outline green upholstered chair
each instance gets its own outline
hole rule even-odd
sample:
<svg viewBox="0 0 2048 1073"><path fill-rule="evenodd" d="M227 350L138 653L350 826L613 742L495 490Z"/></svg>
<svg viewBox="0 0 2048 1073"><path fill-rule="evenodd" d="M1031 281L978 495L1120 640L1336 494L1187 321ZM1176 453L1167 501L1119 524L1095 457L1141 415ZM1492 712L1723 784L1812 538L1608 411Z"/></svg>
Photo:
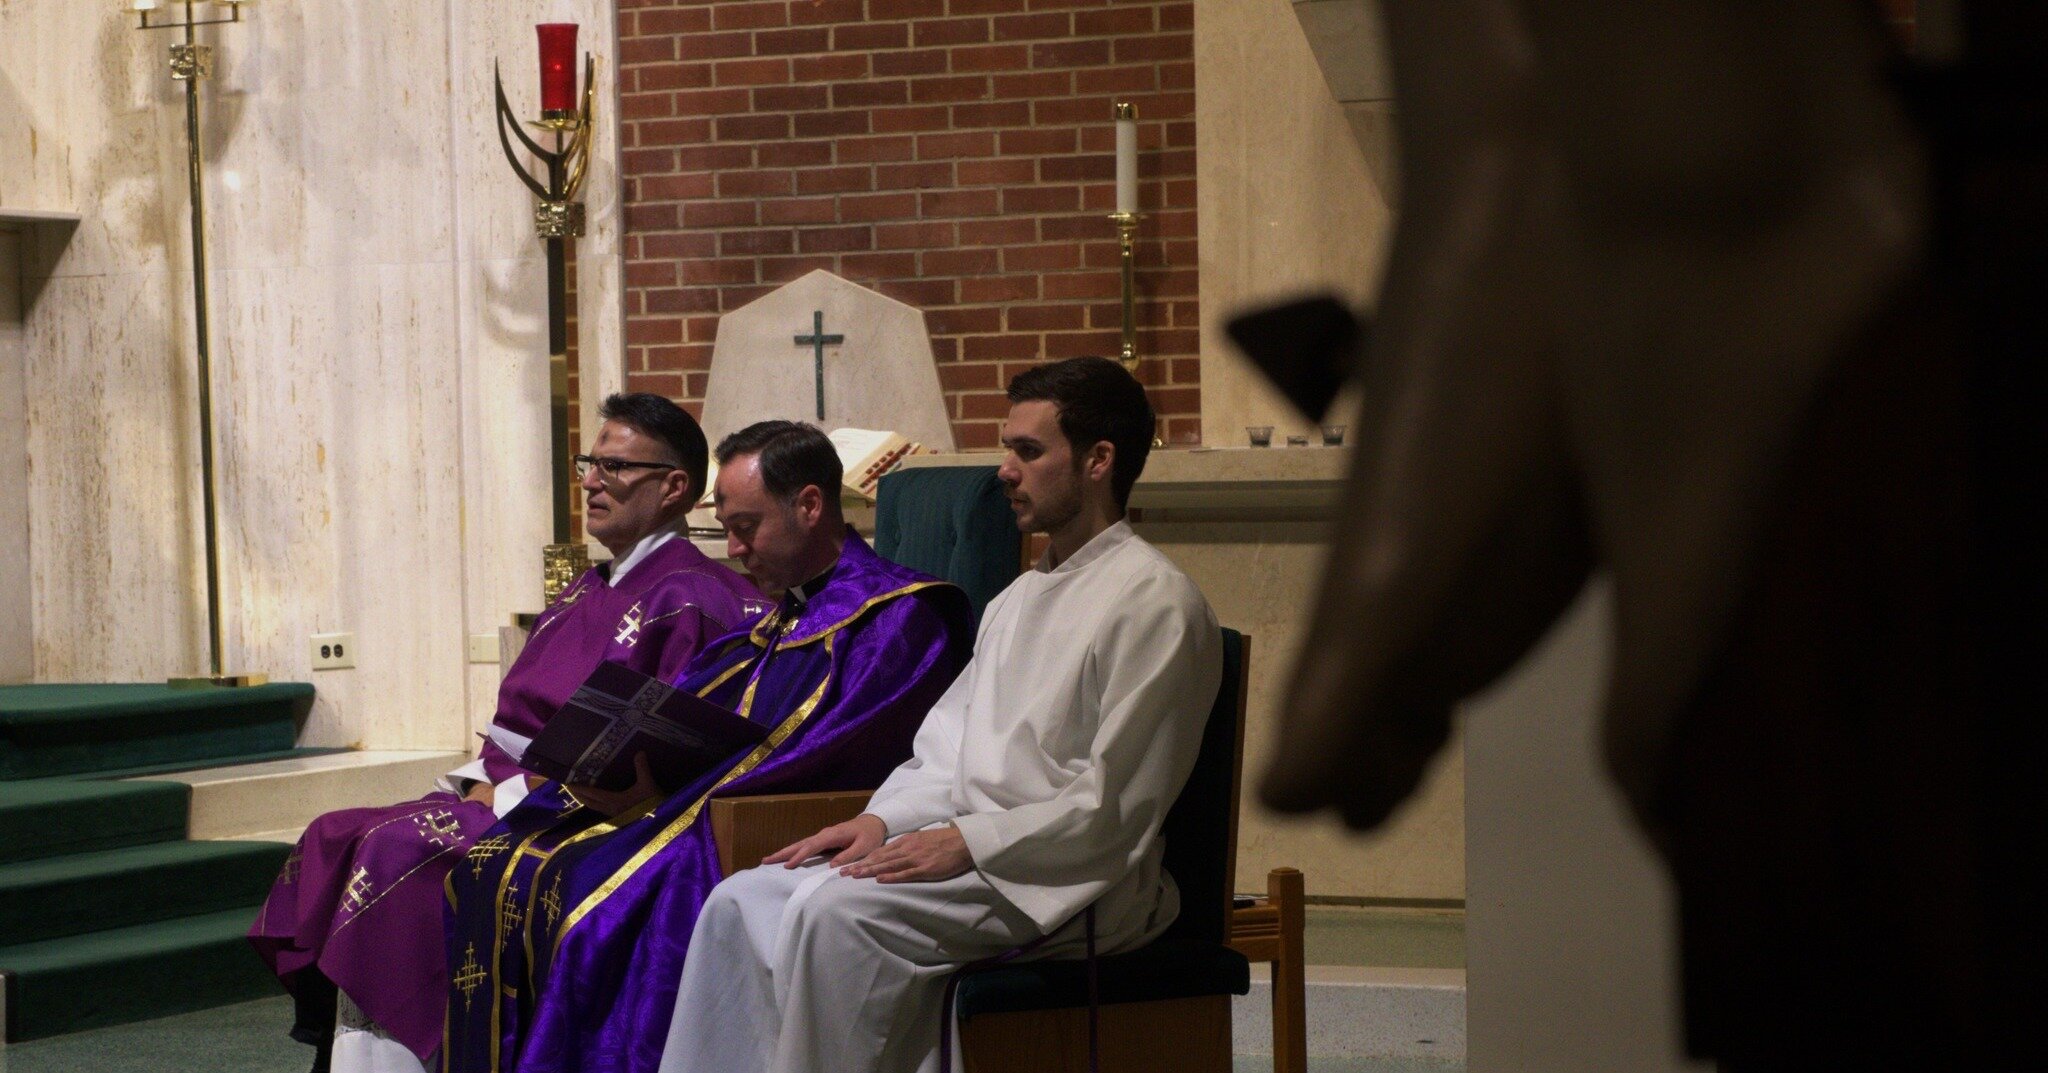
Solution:
<svg viewBox="0 0 2048 1073"><path fill-rule="evenodd" d="M1249 992L1249 961L1231 945L1232 892L1248 642L1237 631L1225 629L1223 681L1208 721L1194 771L1164 823L1165 864L1181 892L1181 914L1160 939L1140 950L1097 959L1101 1069L1132 1073L1223 1073L1231 1068L1230 996ZM1083 960L1014 961L971 973L959 982L955 1009L961 1025L961 1051L967 1073L1081 1073L1088 1069L1088 977Z"/></svg>
<svg viewBox="0 0 2048 1073"><path fill-rule="evenodd" d="M1017 577L1021 569L1022 539L994 466L949 466L898 470L880 479L876 512L876 551L886 559L956 583L966 591L977 616L992 598Z"/></svg>

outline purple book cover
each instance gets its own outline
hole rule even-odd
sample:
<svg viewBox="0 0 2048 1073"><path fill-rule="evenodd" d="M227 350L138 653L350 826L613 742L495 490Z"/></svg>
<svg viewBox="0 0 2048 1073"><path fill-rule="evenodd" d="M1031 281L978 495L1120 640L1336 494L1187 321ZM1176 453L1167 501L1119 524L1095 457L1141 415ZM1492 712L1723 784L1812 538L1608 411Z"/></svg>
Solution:
<svg viewBox="0 0 2048 1073"><path fill-rule="evenodd" d="M621 665L602 662L527 748L520 765L528 771L568 783L619 791L635 782L633 755L645 751L655 779L665 787L683 786L705 771L765 739L768 728L724 708Z"/></svg>

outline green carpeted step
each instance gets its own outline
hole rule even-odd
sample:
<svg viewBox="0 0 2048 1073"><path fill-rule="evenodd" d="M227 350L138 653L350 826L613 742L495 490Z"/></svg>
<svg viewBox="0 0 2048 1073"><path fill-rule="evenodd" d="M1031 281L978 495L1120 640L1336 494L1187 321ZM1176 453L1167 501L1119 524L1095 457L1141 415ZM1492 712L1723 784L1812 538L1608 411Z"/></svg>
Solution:
<svg viewBox="0 0 2048 1073"><path fill-rule="evenodd" d="M212 1007L280 993L281 987L244 938L256 912L252 907L0 948L0 972L6 972L8 1041L15 1042Z"/></svg>
<svg viewBox="0 0 2048 1073"><path fill-rule="evenodd" d="M29 779L289 750L294 746L299 720L310 707L314 691L308 683L278 683L252 687L179 689L157 684L43 684L0 687L0 780Z"/></svg>
<svg viewBox="0 0 2048 1073"><path fill-rule="evenodd" d="M347 747L297 747L269 752L243 753L223 758L217 757L96 771L68 777L77 780L129 779L271 762L281 760L309 758L354 751Z"/></svg>
<svg viewBox="0 0 2048 1073"><path fill-rule="evenodd" d="M280 843L214 841L161 843L0 865L0 947L253 905L262 901L291 847Z"/></svg>
<svg viewBox="0 0 2048 1073"><path fill-rule="evenodd" d="M100 782L63 780L0 782L0 865L69 853L88 852L185 838L192 788L184 783L166 781Z"/></svg>

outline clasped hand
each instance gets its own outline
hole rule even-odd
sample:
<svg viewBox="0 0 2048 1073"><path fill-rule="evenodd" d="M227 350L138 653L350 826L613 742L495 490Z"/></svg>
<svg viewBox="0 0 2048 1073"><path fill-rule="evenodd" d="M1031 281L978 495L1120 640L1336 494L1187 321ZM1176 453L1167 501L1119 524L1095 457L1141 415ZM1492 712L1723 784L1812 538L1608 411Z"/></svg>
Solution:
<svg viewBox="0 0 2048 1073"><path fill-rule="evenodd" d="M828 862L848 878L873 878L882 883L935 882L963 875L973 867L972 857L959 830L952 825L910 833L890 841L881 818L864 813L851 820L830 826L763 859L762 865L779 864L792 869L806 861L836 850Z"/></svg>

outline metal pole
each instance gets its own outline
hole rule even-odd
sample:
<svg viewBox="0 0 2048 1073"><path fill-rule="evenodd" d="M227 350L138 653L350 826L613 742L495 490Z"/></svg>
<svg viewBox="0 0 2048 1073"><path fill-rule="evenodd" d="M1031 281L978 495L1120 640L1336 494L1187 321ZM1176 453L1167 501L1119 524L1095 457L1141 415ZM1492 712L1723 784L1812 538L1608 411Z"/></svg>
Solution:
<svg viewBox="0 0 2048 1073"><path fill-rule="evenodd" d="M216 677L224 675L217 516L216 512L210 362L202 150L199 123L199 87L202 75L196 70L185 80L191 221L197 354L197 385L204 530L210 674ZM196 29L191 20L191 2L186 2L185 42L188 48L196 45Z"/></svg>

